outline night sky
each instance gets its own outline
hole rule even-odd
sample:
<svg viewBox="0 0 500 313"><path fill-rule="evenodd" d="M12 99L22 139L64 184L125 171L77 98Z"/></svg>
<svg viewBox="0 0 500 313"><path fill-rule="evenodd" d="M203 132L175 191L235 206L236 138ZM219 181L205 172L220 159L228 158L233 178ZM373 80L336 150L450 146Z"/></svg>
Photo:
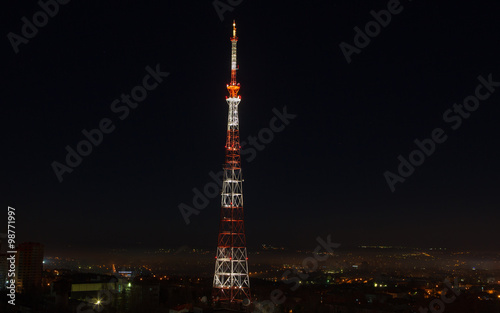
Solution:
<svg viewBox="0 0 500 313"><path fill-rule="evenodd" d="M181 203L193 207L193 187L202 190L212 179L208 172L219 172L223 162L227 118L226 85L230 80L230 39L233 19L237 19L239 79L241 86L240 122L241 140L246 142L269 125L278 110L296 116L251 158L248 150L243 157L244 195L247 240L250 250L263 244L314 249L316 237L330 234L333 241L346 246L370 244L477 249L499 249L499 150L500 86L489 95L460 125L443 119L445 112L475 93L479 76L500 82L499 4L492 1L461 2L403 0L385 27L347 61L339 45L343 42L354 47L355 27L363 29L374 18L370 11L386 10L392 1L273 1L245 0L223 15L222 22L211 1L71 1L60 8L16 54L7 34L22 35L23 16L32 22L34 14L42 9L36 1L17 1L4 4L1 13L1 41L3 152L2 205L17 208L17 240L44 242L48 254L84 249L181 247L186 246L216 250L220 197L211 198L210 203L186 224L178 208ZM102 119L110 119L114 128L60 183L51 165L55 161L65 164L66 146L74 148L85 138L81 131L97 128ZM398 176L399 154L407 159L419 140L428 139L435 128L441 128L447 141L435 144L435 151L392 191L383 175L387 170ZM153 70L158 66L166 77L125 117L124 111L113 112L112 103L142 83L148 65ZM0 219L6 226L6 211Z"/></svg>

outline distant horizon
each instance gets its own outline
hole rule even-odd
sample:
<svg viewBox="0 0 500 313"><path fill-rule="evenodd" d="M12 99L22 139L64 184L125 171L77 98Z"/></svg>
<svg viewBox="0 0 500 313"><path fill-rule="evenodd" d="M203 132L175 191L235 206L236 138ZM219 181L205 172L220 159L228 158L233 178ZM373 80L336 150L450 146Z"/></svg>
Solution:
<svg viewBox="0 0 500 313"><path fill-rule="evenodd" d="M116 246L112 248L108 248L102 247L98 248L80 247L73 247L70 249L65 249L49 248L48 250L46 245L44 245L45 257L59 257L63 254L66 259L72 254L79 257L83 256L88 257L90 252L94 252L97 256L127 254L132 255L141 254L145 252L153 252L161 249L173 251L164 254L178 254L191 253L193 249L216 253L216 247L211 248L205 247L191 247L187 246L173 247L121 247ZM336 251L367 250L411 250L424 251L447 252L461 252L486 253L494 253L500 255L500 251L495 249L467 248L428 247L412 247L381 245L342 245L334 250ZM305 248L289 247L275 247L278 248L284 248L285 253L295 253L300 251L303 253L314 251L314 247L309 249ZM265 251L279 253L284 250L276 249L276 250L259 247L249 246L248 248L250 256L252 251ZM149 254L142 254L146 256ZM365 249L363 246L367 246ZM152 257L158 257L157 255Z"/></svg>

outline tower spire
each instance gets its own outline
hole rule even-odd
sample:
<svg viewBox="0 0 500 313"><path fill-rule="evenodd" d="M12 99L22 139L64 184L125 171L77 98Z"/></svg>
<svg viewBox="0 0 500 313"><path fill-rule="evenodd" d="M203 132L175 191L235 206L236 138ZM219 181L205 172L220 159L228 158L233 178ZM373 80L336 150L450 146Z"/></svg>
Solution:
<svg viewBox="0 0 500 313"><path fill-rule="evenodd" d="M214 300L223 302L232 306L244 304L249 304L250 300L248 266L245 234L244 229L243 200L241 165L238 108L241 98L238 93L240 87L236 80L236 44L238 39L236 35L236 25L233 20L233 37L231 37L232 48L231 57L231 82L227 87L229 94L226 100L229 107L227 128L225 162L223 168L224 175L221 196L221 211L213 288L214 288Z"/></svg>
<svg viewBox="0 0 500 313"><path fill-rule="evenodd" d="M236 35L236 24L234 20L233 23L233 35L230 39L232 44L230 45L232 46L231 53L231 80L230 85L226 86L229 92L230 97L236 98L240 87L236 80L236 71L238 70L237 59L237 44L238 38Z"/></svg>

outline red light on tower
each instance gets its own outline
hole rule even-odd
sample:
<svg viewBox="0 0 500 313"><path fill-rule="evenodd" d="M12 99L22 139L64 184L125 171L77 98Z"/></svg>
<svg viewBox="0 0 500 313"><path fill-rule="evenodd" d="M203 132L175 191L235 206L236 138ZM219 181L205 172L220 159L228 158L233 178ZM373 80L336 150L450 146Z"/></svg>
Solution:
<svg viewBox="0 0 500 313"><path fill-rule="evenodd" d="M233 35L231 39L231 82L226 86L230 96L225 98L229 108L225 152L224 174L221 198L221 218L219 228L218 244L213 285L214 291L213 295L215 301L220 301L231 306L250 304L250 285L248 271L248 262L246 246L246 239L244 229L243 200L241 165L238 108L241 98L238 94L241 85L236 81L237 61L237 41L235 21L233 23Z"/></svg>

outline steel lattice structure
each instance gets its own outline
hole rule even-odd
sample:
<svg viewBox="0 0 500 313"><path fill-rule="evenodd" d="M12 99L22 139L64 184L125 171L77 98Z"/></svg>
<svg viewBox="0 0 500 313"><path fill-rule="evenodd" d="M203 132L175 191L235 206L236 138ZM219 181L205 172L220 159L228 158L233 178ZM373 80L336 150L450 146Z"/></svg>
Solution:
<svg viewBox="0 0 500 313"><path fill-rule="evenodd" d="M248 261L244 228L243 199L240 147L238 108L241 98L238 94L241 85L236 82L237 58L237 42L235 21L233 23L233 29L231 61L231 82L227 87L230 96L225 98L229 106L227 130L225 163L223 167L224 173L221 197L221 216L219 230L214 279L213 283L214 291L214 300L232 304L242 303L246 299L250 300L248 266Z"/></svg>

